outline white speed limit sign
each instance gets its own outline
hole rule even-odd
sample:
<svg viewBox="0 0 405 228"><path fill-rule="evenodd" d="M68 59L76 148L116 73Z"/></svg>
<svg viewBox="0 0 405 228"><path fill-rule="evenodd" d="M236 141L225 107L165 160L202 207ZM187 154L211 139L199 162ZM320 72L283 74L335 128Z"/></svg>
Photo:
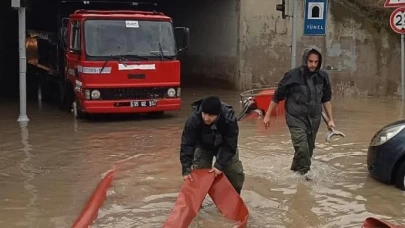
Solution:
<svg viewBox="0 0 405 228"><path fill-rule="evenodd" d="M391 15L390 20L390 25L393 30L397 33L401 34L405 34L405 7L403 7L395 9Z"/></svg>

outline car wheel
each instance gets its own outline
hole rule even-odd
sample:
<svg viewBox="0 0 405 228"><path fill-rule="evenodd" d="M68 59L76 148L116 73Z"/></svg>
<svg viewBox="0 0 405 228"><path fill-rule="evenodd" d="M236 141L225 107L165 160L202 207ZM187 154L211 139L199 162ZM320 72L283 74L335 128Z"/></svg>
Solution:
<svg viewBox="0 0 405 228"><path fill-rule="evenodd" d="M405 161L403 161L399 168L397 172L396 177L395 184L396 182L396 187L402 190L403 191L405 191Z"/></svg>

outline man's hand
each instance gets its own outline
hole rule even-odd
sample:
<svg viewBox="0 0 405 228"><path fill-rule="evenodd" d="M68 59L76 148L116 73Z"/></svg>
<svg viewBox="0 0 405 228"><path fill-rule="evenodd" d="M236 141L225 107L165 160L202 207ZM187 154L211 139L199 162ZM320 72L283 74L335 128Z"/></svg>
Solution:
<svg viewBox="0 0 405 228"><path fill-rule="evenodd" d="M193 181L193 179L191 174L188 174L183 176L183 180L186 181L188 180Z"/></svg>
<svg viewBox="0 0 405 228"><path fill-rule="evenodd" d="M270 103L265 115L264 120L265 129L267 129L270 125L271 114L274 109L278 106L278 103L276 103L272 100Z"/></svg>
<svg viewBox="0 0 405 228"><path fill-rule="evenodd" d="M335 125L333 120L329 120L328 123L328 127L330 128L334 128L335 126Z"/></svg>
<svg viewBox="0 0 405 228"><path fill-rule="evenodd" d="M265 127L266 130L270 125L270 115L265 115L263 122Z"/></svg>
<svg viewBox="0 0 405 228"><path fill-rule="evenodd" d="M215 177L216 177L221 174L222 174L222 171L221 171L216 168L212 168L209 172L210 173L214 172Z"/></svg>

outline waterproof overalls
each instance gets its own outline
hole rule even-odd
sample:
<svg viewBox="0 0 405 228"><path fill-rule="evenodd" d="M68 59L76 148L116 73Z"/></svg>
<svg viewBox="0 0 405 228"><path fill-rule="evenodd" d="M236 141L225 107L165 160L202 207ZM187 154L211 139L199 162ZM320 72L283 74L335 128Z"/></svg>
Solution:
<svg viewBox="0 0 405 228"><path fill-rule="evenodd" d="M303 58L303 65L293 69L286 73L278 85L278 87L274 94L273 101L277 103L285 99L286 118L286 122L290 132L292 142L295 152L291 166L291 170L304 174L310 170L311 164L311 160L315 146L316 136L321 122L322 104L331 100L332 93L328 74L324 71L320 69L322 62L322 56L320 52L313 48L304 51ZM308 56L310 52L319 54L319 62L318 67L314 72L310 72L306 65Z"/></svg>

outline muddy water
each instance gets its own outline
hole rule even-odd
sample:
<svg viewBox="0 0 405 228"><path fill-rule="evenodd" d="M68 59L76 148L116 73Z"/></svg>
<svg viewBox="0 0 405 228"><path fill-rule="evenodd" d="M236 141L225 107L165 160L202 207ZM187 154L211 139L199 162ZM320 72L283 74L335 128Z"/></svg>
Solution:
<svg viewBox="0 0 405 228"><path fill-rule="evenodd" d="M28 126L20 126L16 121L18 114L18 106L15 102L1 100L0 107L0 227L70 227L104 173L118 160L134 157L119 165L119 171L108 193L108 198L100 211L99 216L93 227L160 227L170 212L182 183L178 153L180 134L191 102L201 96L213 92L203 89L184 89L184 105L182 111L168 115L162 119L145 119L134 117L99 117L91 121L77 121L70 115L63 113L48 105L30 102L28 112L31 120ZM405 224L405 194L390 186L383 185L368 176L365 164L367 146L374 132L387 123L405 117L403 107L398 103L389 99L337 99L333 102L335 121L338 129L346 134L347 138L334 141L330 144L323 142L326 130L323 124L320 129L313 161L313 181L307 182L291 173L289 169L293 152L283 117L277 118L268 131L263 128L261 120L240 122L240 152L247 177L242 196L250 211L249 227L360 227L363 220L369 216L376 216L393 222ZM233 223L221 217L212 201L208 197L191 227L232 227ZM218 94L227 102L238 108L238 93L216 90Z"/></svg>

